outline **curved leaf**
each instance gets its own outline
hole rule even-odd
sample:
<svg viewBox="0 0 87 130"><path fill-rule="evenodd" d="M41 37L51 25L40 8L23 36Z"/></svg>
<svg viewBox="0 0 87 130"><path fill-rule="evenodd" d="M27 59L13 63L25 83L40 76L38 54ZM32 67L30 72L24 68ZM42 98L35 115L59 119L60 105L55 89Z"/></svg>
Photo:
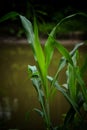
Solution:
<svg viewBox="0 0 87 130"><path fill-rule="evenodd" d="M13 19L17 16L19 16L19 13L15 12L12 12L8 13L2 17L0 18L0 22L2 22L12 18Z"/></svg>
<svg viewBox="0 0 87 130"><path fill-rule="evenodd" d="M68 51L62 44L57 41L52 37L51 38L53 39L55 46L58 50L66 59L72 66L73 64L73 62L71 57Z"/></svg>
<svg viewBox="0 0 87 130"><path fill-rule="evenodd" d="M29 43L33 46L34 42L34 35L32 23L25 17L21 15L19 15L20 18L23 26L25 30L27 38Z"/></svg>
<svg viewBox="0 0 87 130"><path fill-rule="evenodd" d="M77 104L72 100L66 90L59 85L57 81L55 81L54 85L58 91L60 91L71 105L72 105L76 112L80 115L79 109ZM50 82L53 82L53 78L49 76L47 77Z"/></svg>

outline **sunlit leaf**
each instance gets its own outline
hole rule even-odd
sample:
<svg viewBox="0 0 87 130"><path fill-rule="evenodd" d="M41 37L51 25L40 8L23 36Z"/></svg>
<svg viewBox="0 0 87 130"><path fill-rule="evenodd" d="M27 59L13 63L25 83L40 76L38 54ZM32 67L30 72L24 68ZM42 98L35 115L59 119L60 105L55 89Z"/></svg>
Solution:
<svg viewBox="0 0 87 130"><path fill-rule="evenodd" d="M46 77L46 75L44 75L46 71L45 66L45 58L41 44L39 39L38 32L38 26L37 28L36 19L34 22L34 35L35 33L34 42L34 47L35 51L38 64L40 71L41 71L42 75Z"/></svg>

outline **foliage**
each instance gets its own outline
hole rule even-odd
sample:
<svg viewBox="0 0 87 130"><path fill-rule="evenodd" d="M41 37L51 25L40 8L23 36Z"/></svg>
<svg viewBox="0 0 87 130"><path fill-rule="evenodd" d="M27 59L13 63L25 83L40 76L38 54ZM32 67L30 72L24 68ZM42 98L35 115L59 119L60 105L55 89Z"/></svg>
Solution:
<svg viewBox="0 0 87 130"><path fill-rule="evenodd" d="M30 45L33 52L33 55L36 62L36 66L35 64L34 66L28 65L28 70L29 76L36 91L38 96L38 101L40 104L41 108L35 108L34 110L42 117L47 130L55 130L60 129L67 130L74 120L76 116L83 120L83 116L80 110L81 110L82 107L84 111L87 111L87 92L86 85L82 77L80 67L78 64L78 58L79 54L78 49L80 46L84 45L84 43L80 43L75 46L72 51L69 52L60 42L56 40L56 33L58 28L61 24L62 23L68 19L69 19L79 14L74 14L73 14L66 17L61 20L58 23L52 30L47 39L45 44L44 45L44 49L42 46L39 39L38 32L38 28L35 16L34 19L34 30L32 23L25 17L15 12L11 12L1 19L1 21L3 21L16 16L19 16L25 31L29 45ZM50 96L51 98L56 90L57 92L57 90L61 92L69 103L70 104L70 108L68 112L66 114L63 125L60 127L61 126L54 127L52 124L50 114ZM52 60L55 49L57 49L60 53L62 56L58 64L58 67L54 76L53 77L49 75L48 71ZM61 71L64 69L62 68L66 68L66 79L67 77L65 84L60 84L58 79ZM85 14L81 13L80 14L85 16Z"/></svg>

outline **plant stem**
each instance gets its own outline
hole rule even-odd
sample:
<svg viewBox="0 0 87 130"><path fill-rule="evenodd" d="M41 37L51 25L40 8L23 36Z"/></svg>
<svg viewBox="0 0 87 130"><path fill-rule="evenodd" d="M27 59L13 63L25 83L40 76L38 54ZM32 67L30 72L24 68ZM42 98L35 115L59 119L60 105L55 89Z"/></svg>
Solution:
<svg viewBox="0 0 87 130"><path fill-rule="evenodd" d="M47 122L47 130L50 130L51 123L50 116L50 108L49 103L49 99L46 99L46 106L47 118L48 119Z"/></svg>

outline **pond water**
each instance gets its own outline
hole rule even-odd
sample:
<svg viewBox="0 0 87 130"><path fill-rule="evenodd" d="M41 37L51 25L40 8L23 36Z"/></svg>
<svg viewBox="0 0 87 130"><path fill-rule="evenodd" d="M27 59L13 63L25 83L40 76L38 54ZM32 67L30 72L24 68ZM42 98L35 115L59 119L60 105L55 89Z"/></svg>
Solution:
<svg viewBox="0 0 87 130"><path fill-rule="evenodd" d="M32 52L28 45L2 45L1 43L0 48L0 130L9 130L13 129L26 130L44 130L43 123L42 119L41 118L37 113L33 111L33 108L38 107L39 107L38 101L37 100L37 96L35 91L30 80L29 81L27 69L28 64L33 65L35 64ZM61 93L58 93L56 97L55 96L55 101L53 101L51 107L52 119L54 124L58 124L62 118L62 114L66 112L68 110L69 106L68 102L65 99ZM61 56L55 49L55 53L53 59L53 60L50 67L49 73L53 76L56 71L57 65ZM81 63L83 63L84 59L84 57L87 57L87 47L84 47L79 49L80 53ZM65 78L65 75L62 73L60 77L60 82L64 82ZM66 48L70 50L73 47L68 47Z"/></svg>

